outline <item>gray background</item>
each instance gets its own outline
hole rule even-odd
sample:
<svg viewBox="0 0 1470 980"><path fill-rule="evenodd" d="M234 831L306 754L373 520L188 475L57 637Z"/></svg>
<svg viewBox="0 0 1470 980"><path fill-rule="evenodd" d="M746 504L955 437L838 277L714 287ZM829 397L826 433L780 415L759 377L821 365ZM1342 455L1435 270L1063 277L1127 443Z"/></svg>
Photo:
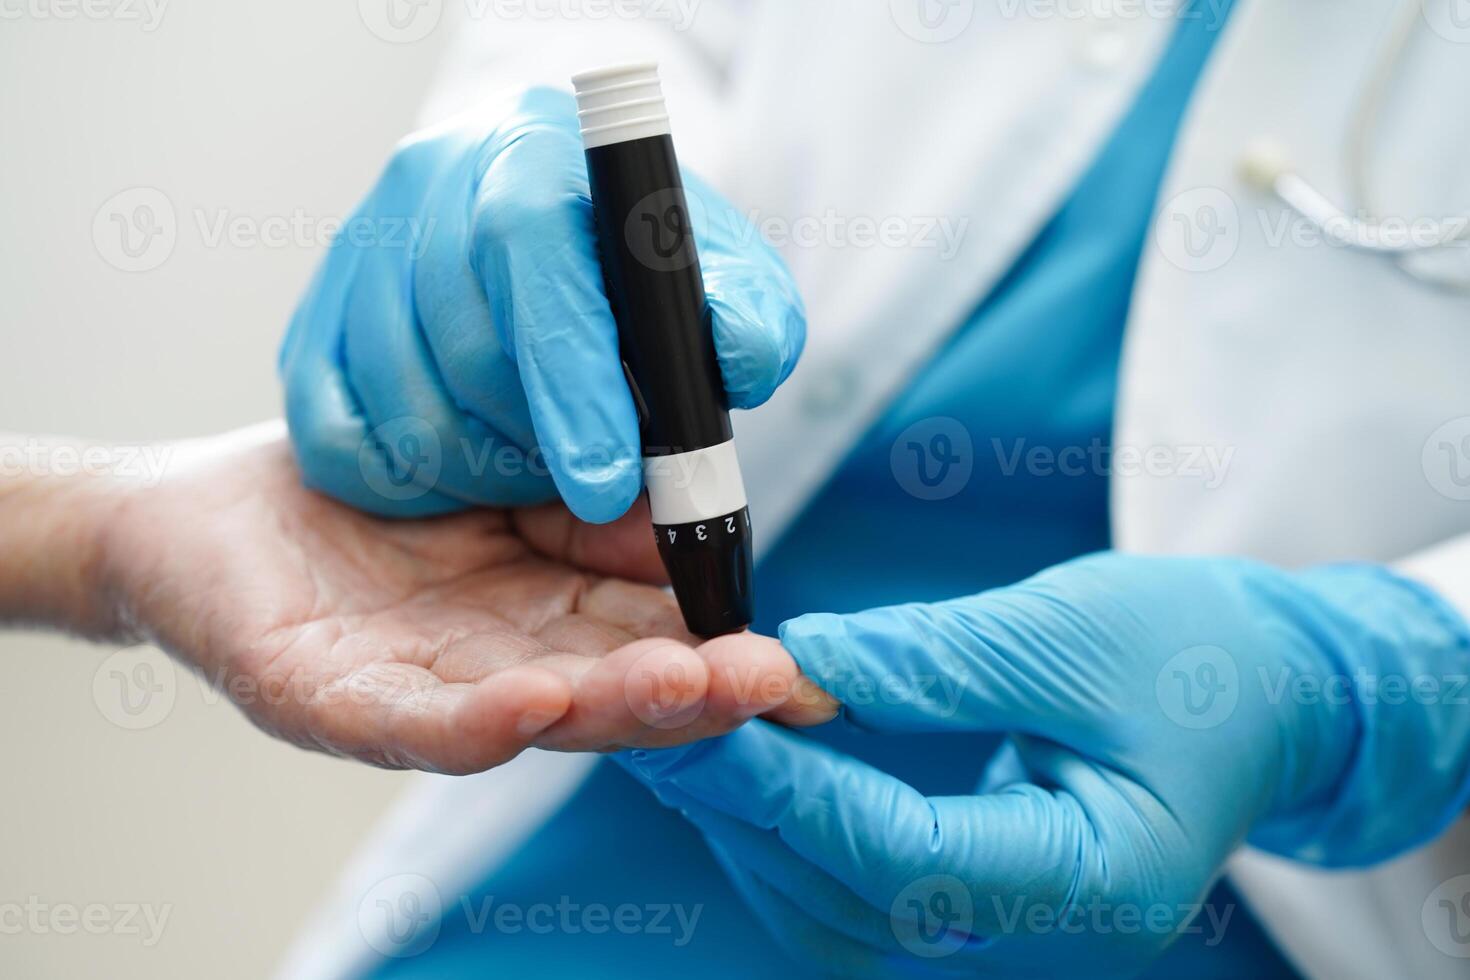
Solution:
<svg viewBox="0 0 1470 980"><path fill-rule="evenodd" d="M369 31L356 1L252 0L246 4L172 0L153 24L142 7L120 6L103 19L61 19L69 0L40 0L39 14L16 1L0 11L0 429L135 440L206 434L271 417L280 411L273 356L284 324L321 251L309 242L210 246L199 224L227 215L258 227L270 217L343 218L366 190L395 140L408 131L453 21L451 13L422 41L392 44ZM269 740L181 672L174 706L158 725L132 732L110 722L92 694L94 675L112 651L50 635L0 634L0 766L5 782L0 810L0 911L38 901L50 907L145 904L169 910L161 940L149 947L141 935L36 930L0 917L0 975L8 977L259 977L270 972L296 928L405 777L294 750ZM139 186L163 191L177 214L177 240L167 259L147 272L119 272L94 242L93 218L112 196Z"/></svg>

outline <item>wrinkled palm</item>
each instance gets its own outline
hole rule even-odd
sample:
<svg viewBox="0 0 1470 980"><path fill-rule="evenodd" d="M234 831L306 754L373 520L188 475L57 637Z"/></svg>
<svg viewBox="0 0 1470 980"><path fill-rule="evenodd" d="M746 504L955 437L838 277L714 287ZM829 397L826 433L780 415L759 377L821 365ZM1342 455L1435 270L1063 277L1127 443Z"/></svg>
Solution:
<svg viewBox="0 0 1470 980"><path fill-rule="evenodd" d="M482 510L429 520L393 522L367 516L304 488L278 425L181 447L163 484L126 493L102 548L104 575L132 629L197 667L265 730L299 745L390 767L464 773L493 768L531 744L560 749L606 749L624 745L666 745L714 734L774 708L792 722L823 719L829 712L789 700L805 689L791 660L774 641L748 635L719 639L695 651L672 599L656 585L662 574L642 508L607 526L584 525L558 504L518 511Z"/></svg>

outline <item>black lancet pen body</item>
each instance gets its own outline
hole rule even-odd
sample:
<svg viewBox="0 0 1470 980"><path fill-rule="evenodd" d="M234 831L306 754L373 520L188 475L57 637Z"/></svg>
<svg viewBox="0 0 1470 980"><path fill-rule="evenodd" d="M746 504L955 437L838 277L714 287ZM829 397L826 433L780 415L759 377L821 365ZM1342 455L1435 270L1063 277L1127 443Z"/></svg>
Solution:
<svg viewBox="0 0 1470 980"><path fill-rule="evenodd" d="M640 421L645 480L659 551L689 630L707 638L748 627L753 609L753 561L750 522L689 214L655 65L641 64L588 72L574 77L605 286L618 328L620 352Z"/></svg>

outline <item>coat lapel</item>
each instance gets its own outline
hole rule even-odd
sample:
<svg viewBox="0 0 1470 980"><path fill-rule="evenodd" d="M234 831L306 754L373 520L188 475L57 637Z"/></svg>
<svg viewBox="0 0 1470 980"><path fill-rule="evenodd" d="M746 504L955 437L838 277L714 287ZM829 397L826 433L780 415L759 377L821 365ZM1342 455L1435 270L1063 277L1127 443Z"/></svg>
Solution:
<svg viewBox="0 0 1470 980"><path fill-rule="evenodd" d="M1025 5L910 2L863 4L824 2L765 4L732 86L729 122L717 153L701 147L700 157L715 163L715 182L733 197L788 260L807 300L809 340L799 368L768 406L737 418L737 435L761 542L772 543L891 399L963 321L1033 238L1093 158L1151 72L1173 25L1172 17L1094 18L1024 16Z"/></svg>

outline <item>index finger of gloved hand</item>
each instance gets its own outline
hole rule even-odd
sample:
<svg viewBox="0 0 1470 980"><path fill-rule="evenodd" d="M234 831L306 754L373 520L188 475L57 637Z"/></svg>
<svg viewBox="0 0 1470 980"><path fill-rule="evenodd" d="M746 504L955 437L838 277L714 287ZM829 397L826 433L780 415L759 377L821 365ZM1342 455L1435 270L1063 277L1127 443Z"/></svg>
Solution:
<svg viewBox="0 0 1470 980"><path fill-rule="evenodd" d="M575 124L533 114L516 125L479 180L472 234L472 262L487 295L495 327L515 361L527 397L535 433L558 491L573 512L588 522L607 523L627 511L643 487L638 420L619 355L616 325L603 287L582 147Z"/></svg>
<svg viewBox="0 0 1470 980"><path fill-rule="evenodd" d="M732 408L752 408L764 403L791 374L804 347L806 332L805 310L795 284L784 263L744 215L694 175L683 176L697 235L697 247L711 316L713 337L723 380Z"/></svg>
<svg viewBox="0 0 1470 980"><path fill-rule="evenodd" d="M907 895L924 907L935 888L972 910L969 920L959 927L953 941L967 948L978 948L1002 926L998 913L1017 897L1061 907L1097 852L1086 833L1087 817L1074 797L1028 785L990 796L929 798L886 773L794 734L755 722L726 736L675 749L633 752L619 761L650 785L667 805L680 806L691 800L758 828L775 831L792 853L822 869L881 911L904 907Z"/></svg>
<svg viewBox="0 0 1470 980"><path fill-rule="evenodd" d="M407 479L369 429L340 362L341 318L352 270L336 263L355 263L354 255L334 251L317 275L292 320L281 355L280 368L285 389L286 417L297 462L306 485L356 508L384 516L407 518L437 515L463 509L464 503Z"/></svg>
<svg viewBox="0 0 1470 980"><path fill-rule="evenodd" d="M432 188L422 252L413 266L414 299L423 332L445 390L460 410L496 429L521 448L528 450L537 444L526 395L511 352L503 348L482 283L471 262L472 191L478 180L473 159L460 161Z"/></svg>
<svg viewBox="0 0 1470 980"><path fill-rule="evenodd" d="M378 242L364 246L344 241L335 247L359 250L359 267L345 310L342 352L346 372L367 422L401 473L418 473L439 492L479 505L519 506L552 500L556 493L546 473L523 448L491 424L464 412L449 395L419 322L418 305L410 287L414 257L422 242L413 239ZM378 204L390 214L394 205L381 199Z"/></svg>
<svg viewBox="0 0 1470 980"><path fill-rule="evenodd" d="M1088 641L1088 627L1056 597L1034 593L1023 585L941 603L892 606L847 615L809 614L782 623L779 636L807 676L843 704L845 716L857 726L882 731L1013 731L1070 741L1099 714L1098 700L1112 687L1106 676L1118 666L1099 654L1105 645ZM1066 626L1069 643L1060 645L1053 639L1058 623Z"/></svg>

